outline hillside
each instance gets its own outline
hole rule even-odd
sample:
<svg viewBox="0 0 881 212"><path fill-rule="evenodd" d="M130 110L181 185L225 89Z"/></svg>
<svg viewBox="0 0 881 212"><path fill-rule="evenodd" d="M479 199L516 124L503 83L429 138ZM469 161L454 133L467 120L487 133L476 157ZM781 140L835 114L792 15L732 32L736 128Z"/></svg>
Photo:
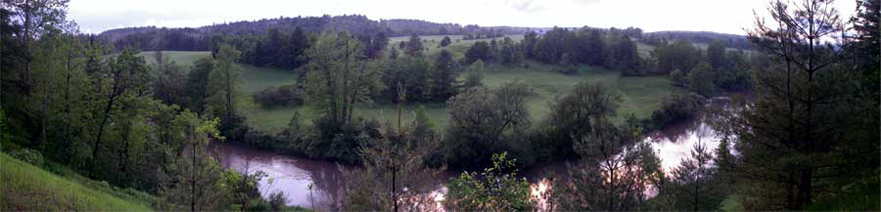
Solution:
<svg viewBox="0 0 881 212"><path fill-rule="evenodd" d="M444 35L487 34L499 35L508 34L522 34L530 28L501 26L497 27L483 27L475 25L462 26L458 24L448 23L438 23L420 20L404 19L372 20L363 15L352 15L332 16L326 15L319 17L283 17L250 21L241 21L190 28L170 28L149 26L145 27L132 27L107 30L98 35L99 39L112 43L118 49L128 46L136 46L143 51L166 50L189 51L207 51L210 47L212 40L218 35L257 36L262 36L270 29L276 29L282 32L292 32L298 27L307 32L318 33L329 30L347 31L359 37L372 36L381 33L388 37L395 36L407 36L412 34L423 35Z"/></svg>
<svg viewBox="0 0 881 212"><path fill-rule="evenodd" d="M128 189L124 190L109 187L106 183L99 183L74 174L64 177L48 172L42 169L14 158L4 153L0 153L0 183L3 196L0 200L0 210L5 211L147 211L151 210L143 200L135 199L151 198L144 193Z"/></svg>

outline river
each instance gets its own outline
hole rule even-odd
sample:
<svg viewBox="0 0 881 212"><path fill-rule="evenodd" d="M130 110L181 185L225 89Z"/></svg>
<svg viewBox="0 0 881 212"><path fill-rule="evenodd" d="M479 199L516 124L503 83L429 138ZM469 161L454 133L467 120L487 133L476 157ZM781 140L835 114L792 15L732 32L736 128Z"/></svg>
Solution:
<svg viewBox="0 0 881 212"><path fill-rule="evenodd" d="M332 162L285 155L257 149L230 144L217 144L216 148L219 161L225 167L230 167L239 172L245 172L252 173L259 170L266 173L267 177L259 182L259 190L264 197L268 197L272 192L283 191L287 196L287 205L312 208L313 201L317 208L325 208L330 203L336 201L339 197L339 192L343 185L343 175L338 165ZM705 117L712 117L703 112L697 118L666 126L660 130L648 133L642 142L651 142L662 160L662 165L665 171L669 172L679 165L681 160L688 157L694 145L701 142L710 150L716 149L721 138L707 122ZM565 170L563 163L554 163L526 171L525 175L532 184L534 192L546 189L547 185L542 180L543 173L548 171L561 172ZM727 106L728 102L726 97L710 99L707 107Z"/></svg>

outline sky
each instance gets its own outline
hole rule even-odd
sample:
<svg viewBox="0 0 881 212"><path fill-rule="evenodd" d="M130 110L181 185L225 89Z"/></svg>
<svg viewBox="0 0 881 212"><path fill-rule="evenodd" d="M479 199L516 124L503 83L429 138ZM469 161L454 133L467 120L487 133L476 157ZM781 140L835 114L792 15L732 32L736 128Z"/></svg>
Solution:
<svg viewBox="0 0 881 212"><path fill-rule="evenodd" d="M477 24L481 26L568 27L592 26L605 28L612 27L625 28L630 26L641 27L645 32L672 30L707 31L736 34L745 34L745 28L752 28L754 19L753 10L766 17L768 0L436 0L432 1L410 0L243 0L236 1L223 0L70 0L67 17L77 22L82 32L96 33L115 28L141 26L178 27L196 27L238 21L283 17L360 14L374 20L383 19L418 19L440 23ZM838 0L835 4L844 19L856 8L853 0Z"/></svg>

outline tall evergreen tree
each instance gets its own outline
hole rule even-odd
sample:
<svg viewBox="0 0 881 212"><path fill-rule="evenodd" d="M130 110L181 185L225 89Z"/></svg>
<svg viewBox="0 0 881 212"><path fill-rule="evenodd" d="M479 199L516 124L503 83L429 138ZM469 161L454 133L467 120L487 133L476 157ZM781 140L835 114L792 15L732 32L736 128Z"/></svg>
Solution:
<svg viewBox="0 0 881 212"><path fill-rule="evenodd" d="M424 49L422 40L421 39L417 34L412 34L409 39L409 40L406 45L405 53L410 56L413 57L421 57Z"/></svg>
<svg viewBox="0 0 881 212"><path fill-rule="evenodd" d="M833 38L844 30L837 11L831 1L815 0L804 0L792 5L777 1L771 4L769 10L773 18L773 25L757 17L755 29L749 32L749 39L764 53L773 59L771 64L756 74L754 88L756 99L748 104L748 110L742 110L733 117L732 127L739 140L735 146L739 156L738 174L744 204L760 210L779 209L801 210L806 208L818 197L835 194L838 181L865 175L859 174L841 176L834 173L851 173L861 169L854 169L853 164L877 164L877 153L843 150L863 145L858 149L877 148L877 136L867 136L865 129L850 126L859 126L877 121L867 121L862 118L867 111L859 109L864 104L858 95L854 70L842 64L840 48L820 43Z"/></svg>
<svg viewBox="0 0 881 212"><path fill-rule="evenodd" d="M431 98L435 101L444 101L456 94L456 75L454 67L453 55L448 50L444 49L440 51L433 65L430 79L432 94Z"/></svg>

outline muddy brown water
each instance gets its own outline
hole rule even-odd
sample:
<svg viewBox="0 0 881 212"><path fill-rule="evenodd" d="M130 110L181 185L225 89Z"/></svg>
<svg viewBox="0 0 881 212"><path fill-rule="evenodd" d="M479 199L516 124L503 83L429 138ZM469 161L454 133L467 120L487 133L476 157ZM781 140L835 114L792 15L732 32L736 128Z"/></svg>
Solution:
<svg viewBox="0 0 881 212"><path fill-rule="evenodd" d="M245 172L252 173L259 170L266 173L267 177L259 182L259 190L264 197L268 197L272 192L281 191L287 195L287 205L313 208L313 202L316 208L326 208L329 204L338 200L340 191L343 185L343 175L336 163L302 157L290 156L233 144L216 144L215 148L220 163L225 167L230 167L239 172ZM703 112L701 117L666 126L659 131L651 132L644 138L643 142L651 142L662 160L662 167L668 172L679 165L681 160L688 157L694 145L702 142L710 151L718 147L721 136L707 123L706 119L714 117ZM532 183L534 193L544 191L548 186L543 180L546 172L564 173L566 168L565 163L559 162L539 166L524 172L524 176ZM714 98L709 102L708 107L727 106L728 98ZM457 176L459 173L445 173L444 177ZM440 188L436 193L443 194L446 189Z"/></svg>

